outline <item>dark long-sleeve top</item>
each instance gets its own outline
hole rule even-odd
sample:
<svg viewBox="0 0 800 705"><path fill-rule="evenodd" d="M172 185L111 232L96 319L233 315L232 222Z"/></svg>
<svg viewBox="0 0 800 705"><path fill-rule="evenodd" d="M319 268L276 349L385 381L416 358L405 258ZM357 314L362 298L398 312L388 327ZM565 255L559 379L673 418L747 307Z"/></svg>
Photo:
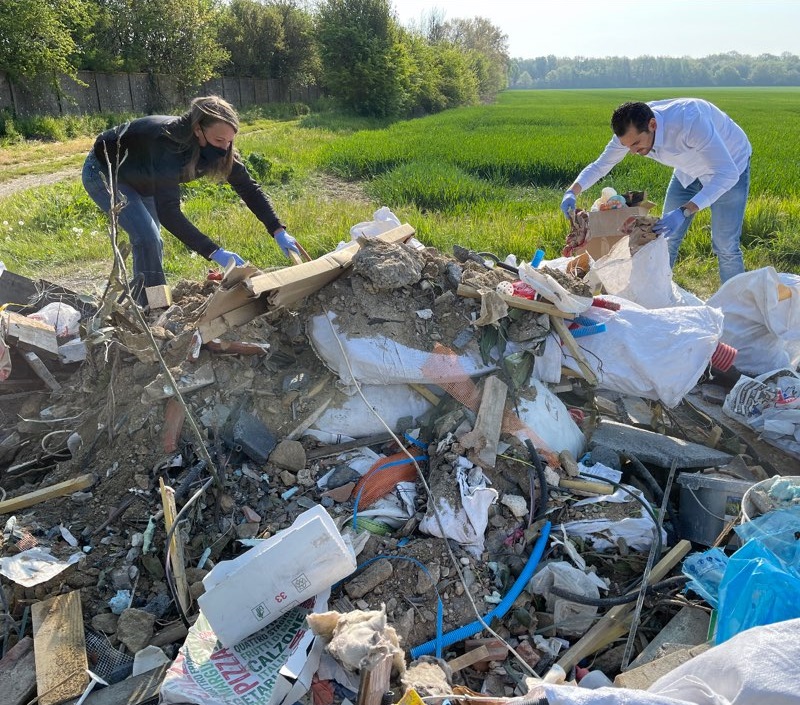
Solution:
<svg viewBox="0 0 800 705"><path fill-rule="evenodd" d="M192 223L182 212L180 201L180 184L188 181L184 173L192 151L183 149L167 134L177 126L178 117L154 115L133 120L125 126L109 129L98 136L94 146L94 152L101 165L107 165L106 149L111 165L117 165L117 154L123 160L118 169L118 180L130 186L143 196L154 198L159 222L170 232L191 249L208 258L219 246ZM269 198L239 160L235 159L227 181L256 217L264 224L271 235L284 226L280 221ZM195 178L203 176L208 167L202 155L197 165Z"/></svg>

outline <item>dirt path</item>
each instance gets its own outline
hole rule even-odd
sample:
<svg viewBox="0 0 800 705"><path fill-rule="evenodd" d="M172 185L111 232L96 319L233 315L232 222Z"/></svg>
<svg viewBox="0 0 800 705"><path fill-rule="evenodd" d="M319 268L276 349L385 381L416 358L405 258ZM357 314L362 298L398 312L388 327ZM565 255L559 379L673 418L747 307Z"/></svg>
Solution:
<svg viewBox="0 0 800 705"><path fill-rule="evenodd" d="M47 174L33 174L19 177L0 184L0 199L6 198L20 191L32 188L50 185L68 179L80 177L80 167L71 167L69 168Z"/></svg>

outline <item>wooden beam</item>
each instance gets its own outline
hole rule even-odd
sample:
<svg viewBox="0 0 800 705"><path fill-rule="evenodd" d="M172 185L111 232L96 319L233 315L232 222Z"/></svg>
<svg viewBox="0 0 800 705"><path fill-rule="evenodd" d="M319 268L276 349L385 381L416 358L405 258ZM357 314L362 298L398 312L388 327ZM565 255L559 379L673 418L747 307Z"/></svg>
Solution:
<svg viewBox="0 0 800 705"><path fill-rule="evenodd" d="M393 658L391 654L375 649L364 657L364 664L361 668L360 682L356 705L381 705L384 694L390 689L390 681Z"/></svg>
<svg viewBox="0 0 800 705"><path fill-rule="evenodd" d="M35 696L36 682L36 675L34 651L34 641L29 637L25 637L8 651L0 662L0 692L5 705L25 705Z"/></svg>
<svg viewBox="0 0 800 705"><path fill-rule="evenodd" d="M447 662L451 669L454 673L481 661L488 661L490 654L489 649L483 645L451 660Z"/></svg>
<svg viewBox="0 0 800 705"><path fill-rule="evenodd" d="M111 685L101 689L93 690L82 705L142 705L158 697L164 678L169 667L169 663L160 667ZM63 705L77 705L78 700L73 700Z"/></svg>
<svg viewBox="0 0 800 705"><path fill-rule="evenodd" d="M81 604L79 591L75 590L34 604L31 608L38 698L39 705L54 705L81 695L89 682L87 671L88 666Z"/></svg>
<svg viewBox="0 0 800 705"><path fill-rule="evenodd" d="M45 383L47 387L53 391L60 391L62 387L35 352L23 352L23 357L35 374Z"/></svg>
<svg viewBox="0 0 800 705"><path fill-rule="evenodd" d="M189 588L185 569L183 540L178 527L172 533L170 545L170 557L178 598L184 614L188 613L190 604ZM174 490L166 485L160 476L159 482L164 514L165 528L168 533L174 524L176 513Z"/></svg>
<svg viewBox="0 0 800 705"><path fill-rule="evenodd" d="M482 397L475 424L472 430L461 437L460 442L462 446L475 449L478 462L481 466L494 468L508 389L507 385L497 377L492 375L486 378L483 389Z"/></svg>
<svg viewBox="0 0 800 705"><path fill-rule="evenodd" d="M307 460L314 460L335 455L351 450L380 443L382 444L393 440L393 436L387 432L382 433L338 444L327 445L308 451L306 455Z"/></svg>
<svg viewBox="0 0 800 705"><path fill-rule="evenodd" d="M629 629L630 614L634 608L635 601L626 604L614 606L579 639L562 657L557 663L567 672L584 658L596 652L605 646L626 633ZM682 540L651 569L649 584L657 582L665 577L688 553L692 547L690 541Z"/></svg>
<svg viewBox="0 0 800 705"><path fill-rule="evenodd" d="M14 512L34 505L53 498L59 497L88 488L96 482L96 475L90 473L49 486L0 502L0 515Z"/></svg>
<svg viewBox="0 0 800 705"><path fill-rule="evenodd" d="M550 320L553 328L559 336L563 344L575 359L586 381L593 386L597 386L599 382L597 377L589 365L582 351L571 334L562 318L551 315Z"/></svg>
<svg viewBox="0 0 800 705"><path fill-rule="evenodd" d="M441 401L441 398L425 386L421 384L413 383L409 383L408 386L425 399L435 406Z"/></svg>
<svg viewBox="0 0 800 705"><path fill-rule="evenodd" d="M7 311L0 314L5 341L22 351L26 350L35 352L49 359L59 360L58 345L56 332L54 327L41 321L28 318L22 315Z"/></svg>
<svg viewBox="0 0 800 705"><path fill-rule="evenodd" d="M509 307L529 311L540 313L547 313L554 317L565 319L573 319L575 314L563 312L552 304L539 301L533 301L520 297L497 293L500 297ZM463 297L475 299L479 299L483 296L479 290L464 284L460 284L457 289L457 294Z"/></svg>

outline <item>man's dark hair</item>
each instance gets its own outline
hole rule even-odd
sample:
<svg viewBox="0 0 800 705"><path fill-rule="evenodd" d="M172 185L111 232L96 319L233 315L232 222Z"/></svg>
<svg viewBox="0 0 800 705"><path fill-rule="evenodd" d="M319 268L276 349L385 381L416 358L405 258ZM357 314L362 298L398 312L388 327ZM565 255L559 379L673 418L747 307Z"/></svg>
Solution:
<svg viewBox="0 0 800 705"><path fill-rule="evenodd" d="M624 136L632 124L639 133L648 131L649 121L655 116L652 110L645 102L626 102L618 107L614 112L611 119L611 126L615 135L619 137Z"/></svg>

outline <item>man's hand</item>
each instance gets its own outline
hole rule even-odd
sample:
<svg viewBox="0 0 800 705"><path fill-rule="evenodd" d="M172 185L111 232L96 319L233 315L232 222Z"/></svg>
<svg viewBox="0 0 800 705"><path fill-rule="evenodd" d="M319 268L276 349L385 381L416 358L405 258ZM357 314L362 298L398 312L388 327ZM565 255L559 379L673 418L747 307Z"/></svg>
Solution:
<svg viewBox="0 0 800 705"><path fill-rule="evenodd" d="M681 208L677 208L662 216L653 226L653 232L663 237L668 238L680 228L684 221L685 217Z"/></svg>
<svg viewBox="0 0 800 705"><path fill-rule="evenodd" d="M561 211L562 211L567 219L571 217L570 213L575 211L576 207L576 194L571 190L567 190L564 194L560 206Z"/></svg>
<svg viewBox="0 0 800 705"><path fill-rule="evenodd" d="M228 266L232 258L236 266L242 266L245 262L237 253L220 248L210 255L211 260L212 260L221 266L225 268Z"/></svg>
<svg viewBox="0 0 800 705"><path fill-rule="evenodd" d="M280 229L274 233L274 238L284 255L288 258L290 250L296 252L299 256L300 252L296 239L287 233L285 229Z"/></svg>

